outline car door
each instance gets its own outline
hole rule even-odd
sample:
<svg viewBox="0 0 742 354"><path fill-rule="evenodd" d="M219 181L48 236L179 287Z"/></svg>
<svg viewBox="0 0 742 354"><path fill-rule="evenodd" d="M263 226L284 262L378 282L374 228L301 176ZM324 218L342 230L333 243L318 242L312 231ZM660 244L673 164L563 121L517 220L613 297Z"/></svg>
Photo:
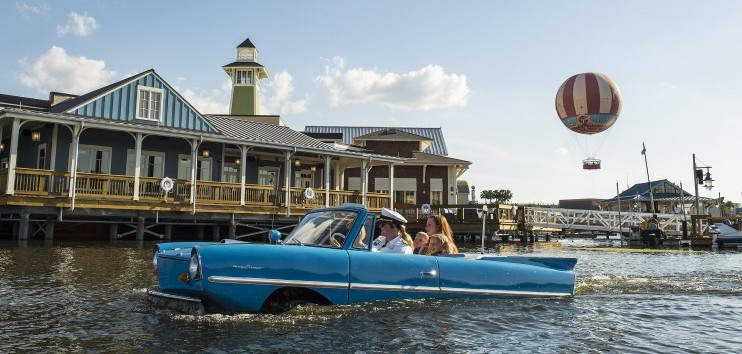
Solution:
<svg viewBox="0 0 742 354"><path fill-rule="evenodd" d="M436 257L415 255L370 252L370 245L365 248L349 249L349 303L397 298L412 298L437 297L440 290ZM364 225L369 235L374 228L375 216L369 216Z"/></svg>

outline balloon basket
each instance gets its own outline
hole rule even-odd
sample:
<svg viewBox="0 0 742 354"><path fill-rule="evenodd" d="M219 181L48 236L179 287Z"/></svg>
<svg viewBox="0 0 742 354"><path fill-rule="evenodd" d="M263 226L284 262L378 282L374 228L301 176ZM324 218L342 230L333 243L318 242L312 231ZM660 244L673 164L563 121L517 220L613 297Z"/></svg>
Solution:
<svg viewBox="0 0 742 354"><path fill-rule="evenodd" d="M601 160L597 159L587 159L583 160L583 169L586 170L597 170L601 169Z"/></svg>

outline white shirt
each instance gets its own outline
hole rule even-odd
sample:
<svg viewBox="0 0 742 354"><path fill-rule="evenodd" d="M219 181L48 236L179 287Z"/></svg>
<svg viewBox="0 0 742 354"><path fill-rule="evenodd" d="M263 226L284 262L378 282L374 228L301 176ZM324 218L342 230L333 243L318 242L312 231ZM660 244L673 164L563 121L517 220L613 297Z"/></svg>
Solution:
<svg viewBox="0 0 742 354"><path fill-rule="evenodd" d="M412 247L403 242L402 236L397 236L397 237L388 242L381 247L377 252L391 253L395 253L412 254L413 252Z"/></svg>

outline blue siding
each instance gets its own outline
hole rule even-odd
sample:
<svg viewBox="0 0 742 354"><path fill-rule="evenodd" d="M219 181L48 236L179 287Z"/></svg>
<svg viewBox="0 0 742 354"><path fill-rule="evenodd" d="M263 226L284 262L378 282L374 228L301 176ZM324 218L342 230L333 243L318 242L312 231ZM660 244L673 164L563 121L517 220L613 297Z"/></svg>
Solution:
<svg viewBox="0 0 742 354"><path fill-rule="evenodd" d="M137 96L137 90L139 86L151 87L163 90L162 101L162 118L160 122L161 126L209 132L215 132L205 121L204 117L188 105L186 101L155 74L151 73L139 79L117 88L113 91L92 101L74 110L74 114L110 119L116 121L138 122L144 124L150 124L150 121L136 120Z"/></svg>

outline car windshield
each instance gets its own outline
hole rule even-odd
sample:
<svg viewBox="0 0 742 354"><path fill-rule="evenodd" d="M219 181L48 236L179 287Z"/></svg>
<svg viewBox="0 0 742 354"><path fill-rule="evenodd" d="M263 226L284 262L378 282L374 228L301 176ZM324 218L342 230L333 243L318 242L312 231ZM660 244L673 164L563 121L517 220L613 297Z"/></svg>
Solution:
<svg viewBox="0 0 742 354"><path fill-rule="evenodd" d="M284 243L289 244L307 245L340 248L348 237L354 223L358 216L358 212L334 210L335 211L322 211L309 213L304 218L295 228Z"/></svg>

